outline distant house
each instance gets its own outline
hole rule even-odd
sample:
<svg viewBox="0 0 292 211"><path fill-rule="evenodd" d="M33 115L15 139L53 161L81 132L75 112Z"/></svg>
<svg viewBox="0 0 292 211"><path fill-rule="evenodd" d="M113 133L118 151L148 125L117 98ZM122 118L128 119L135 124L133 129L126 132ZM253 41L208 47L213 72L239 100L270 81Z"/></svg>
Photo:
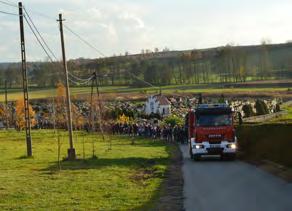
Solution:
<svg viewBox="0 0 292 211"><path fill-rule="evenodd" d="M154 113L162 115L162 116L166 116L171 114L171 104L169 100L164 96L160 94L158 95L150 96L147 100L145 106L145 113L149 115L149 114Z"/></svg>

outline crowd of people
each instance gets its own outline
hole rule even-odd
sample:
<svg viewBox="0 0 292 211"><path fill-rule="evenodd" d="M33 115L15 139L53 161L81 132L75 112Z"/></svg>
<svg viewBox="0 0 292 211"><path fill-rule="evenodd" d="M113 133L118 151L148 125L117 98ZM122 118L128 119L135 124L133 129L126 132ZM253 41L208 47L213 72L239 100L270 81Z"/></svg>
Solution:
<svg viewBox="0 0 292 211"><path fill-rule="evenodd" d="M139 123L141 124L136 123L132 124L124 123L114 123L111 127L111 131L113 135L126 135L135 137L145 137L155 139L159 139L164 140L168 142L178 142L185 143L187 140L187 132L185 128L177 125L173 126L170 125L160 126L156 123L153 124L149 123Z"/></svg>

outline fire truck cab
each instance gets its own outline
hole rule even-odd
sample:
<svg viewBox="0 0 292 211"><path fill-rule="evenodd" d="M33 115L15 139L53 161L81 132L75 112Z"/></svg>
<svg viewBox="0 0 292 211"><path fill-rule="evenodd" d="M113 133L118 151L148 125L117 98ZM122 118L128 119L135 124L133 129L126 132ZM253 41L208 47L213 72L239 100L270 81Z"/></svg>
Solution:
<svg viewBox="0 0 292 211"><path fill-rule="evenodd" d="M209 155L220 155L224 159L234 160L236 156L237 148L237 138L235 134L235 130L233 122L233 114L232 110L228 105L224 104L199 104L194 110L190 110L186 118L186 124L188 129L188 133L189 149L190 157L195 160L199 160L202 156Z"/></svg>

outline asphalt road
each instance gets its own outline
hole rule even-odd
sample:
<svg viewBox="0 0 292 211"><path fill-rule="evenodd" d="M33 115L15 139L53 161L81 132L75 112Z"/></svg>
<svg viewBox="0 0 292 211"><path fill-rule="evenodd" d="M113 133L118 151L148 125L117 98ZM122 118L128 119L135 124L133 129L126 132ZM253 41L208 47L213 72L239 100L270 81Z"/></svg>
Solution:
<svg viewBox="0 0 292 211"><path fill-rule="evenodd" d="M292 184L285 181L244 162L236 161L207 160L197 162L190 159L188 153L188 147L182 144L181 149L183 153L184 161L183 169L184 179L184 206L186 211L270 211L292 211Z"/></svg>

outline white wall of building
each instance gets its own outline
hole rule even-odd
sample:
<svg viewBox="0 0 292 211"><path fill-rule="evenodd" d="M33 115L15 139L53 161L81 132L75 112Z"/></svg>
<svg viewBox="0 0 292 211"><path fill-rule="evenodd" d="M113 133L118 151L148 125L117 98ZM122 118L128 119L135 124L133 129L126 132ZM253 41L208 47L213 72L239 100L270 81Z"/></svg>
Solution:
<svg viewBox="0 0 292 211"><path fill-rule="evenodd" d="M157 100L156 96L150 96L147 100L145 106L145 113L149 115L149 114L154 113L159 113L161 115L169 115L171 112L171 106L170 104L166 105L160 105L159 101Z"/></svg>

